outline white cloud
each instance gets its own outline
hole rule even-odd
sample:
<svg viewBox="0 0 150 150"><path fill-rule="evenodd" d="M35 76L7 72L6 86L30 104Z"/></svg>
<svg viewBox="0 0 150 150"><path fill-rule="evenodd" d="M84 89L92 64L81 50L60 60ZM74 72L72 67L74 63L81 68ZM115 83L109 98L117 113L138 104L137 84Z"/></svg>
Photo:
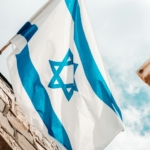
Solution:
<svg viewBox="0 0 150 150"><path fill-rule="evenodd" d="M149 130L144 130L145 125L150 127L150 123L150 118L148 118L150 111L150 110L149 106L145 105L144 104L144 108L143 106L137 109L136 107L130 106L126 109L123 112L124 117L125 121L124 119L125 124L127 127L128 128L135 133L138 133L140 135L144 135L148 133L148 131L150 135L150 129L149 127Z"/></svg>
<svg viewBox="0 0 150 150"><path fill-rule="evenodd" d="M143 137L138 134L134 133L127 129L126 130L126 131L119 134L113 141L113 142L108 145L105 149L106 150L149 150L149 143L150 139L149 135L147 135Z"/></svg>
<svg viewBox="0 0 150 150"><path fill-rule="evenodd" d="M150 111L150 110L149 106L145 106L144 109L140 108L141 109L137 109L131 106L128 107L130 108L128 108L123 111L125 126L125 131L117 135L111 143L107 146L105 150L149 150L150 132L146 132L143 134L140 132L143 131L143 125L146 124L149 126L150 126L150 119L146 118L146 119L143 123L143 118L148 115L149 115Z"/></svg>

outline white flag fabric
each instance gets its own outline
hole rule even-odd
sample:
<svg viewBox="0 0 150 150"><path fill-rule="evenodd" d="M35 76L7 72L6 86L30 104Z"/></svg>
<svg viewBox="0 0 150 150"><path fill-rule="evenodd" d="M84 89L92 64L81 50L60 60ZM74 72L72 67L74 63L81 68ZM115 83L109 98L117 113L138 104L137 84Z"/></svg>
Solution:
<svg viewBox="0 0 150 150"><path fill-rule="evenodd" d="M121 112L115 100L116 100L112 83L106 71L90 25L84 0L53 0L47 2L18 32L15 37L10 40L16 47L8 59L8 67L9 67L12 84L16 95L17 101L26 114L32 124L38 128L46 136L53 137L58 143L60 149L75 150L103 150L117 134L123 130L122 119Z"/></svg>

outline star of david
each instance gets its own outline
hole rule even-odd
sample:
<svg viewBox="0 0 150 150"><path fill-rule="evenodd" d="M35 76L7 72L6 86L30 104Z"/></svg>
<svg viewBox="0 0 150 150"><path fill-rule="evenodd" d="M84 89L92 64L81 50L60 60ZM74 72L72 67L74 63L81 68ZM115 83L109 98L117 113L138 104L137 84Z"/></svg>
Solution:
<svg viewBox="0 0 150 150"><path fill-rule="evenodd" d="M61 88L62 88L63 91L68 101L70 100L74 92L74 91L78 91L75 80L74 76L77 68L78 66L78 64L74 63L73 60L73 55L70 49L69 49L67 53L62 62L58 62L49 60L50 65L53 73L54 74L48 86L49 87L54 89ZM73 67L73 83L71 83L65 84L62 79L60 75L62 71L65 68L63 67L68 67L72 65ZM71 74L67 74L67 76L69 75Z"/></svg>

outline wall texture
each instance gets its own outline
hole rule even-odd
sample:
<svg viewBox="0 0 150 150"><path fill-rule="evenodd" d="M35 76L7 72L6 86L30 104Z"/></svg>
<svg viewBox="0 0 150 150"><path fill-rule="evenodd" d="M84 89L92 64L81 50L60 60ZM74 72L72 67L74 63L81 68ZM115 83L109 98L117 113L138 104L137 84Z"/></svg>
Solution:
<svg viewBox="0 0 150 150"><path fill-rule="evenodd" d="M58 148L54 141L50 141L43 136L37 129L29 124L28 120L20 108L17 104L15 98L15 96L11 87L5 78L0 74L0 150L12 150L10 149L17 150L58 150ZM7 144L5 143L6 141L7 143Z"/></svg>

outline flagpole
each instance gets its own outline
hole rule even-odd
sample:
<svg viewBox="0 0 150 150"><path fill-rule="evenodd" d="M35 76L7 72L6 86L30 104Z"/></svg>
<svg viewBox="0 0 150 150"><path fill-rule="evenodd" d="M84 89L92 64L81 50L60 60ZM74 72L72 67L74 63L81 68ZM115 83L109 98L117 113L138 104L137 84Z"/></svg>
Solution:
<svg viewBox="0 0 150 150"><path fill-rule="evenodd" d="M44 11L44 9L47 9L45 8L49 5L48 4L52 2L52 0L49 0L45 5L44 4L42 8L41 6L41 9L36 13L35 14L30 20L30 22L33 22L36 17L39 16L40 13ZM7 44L0 49L0 56L6 48L11 44L10 40ZM13 38L12 37L12 39L13 39Z"/></svg>
<svg viewBox="0 0 150 150"><path fill-rule="evenodd" d="M0 56L4 50L11 44L10 40L6 45L1 48L3 49L0 49Z"/></svg>

